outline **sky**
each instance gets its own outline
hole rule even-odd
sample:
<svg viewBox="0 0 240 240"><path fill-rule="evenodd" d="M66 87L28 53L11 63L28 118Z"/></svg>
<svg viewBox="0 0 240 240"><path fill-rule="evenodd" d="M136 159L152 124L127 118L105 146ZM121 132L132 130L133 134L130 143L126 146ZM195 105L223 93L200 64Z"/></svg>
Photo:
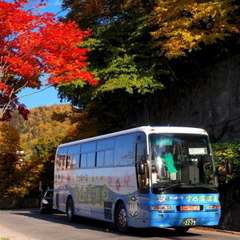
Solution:
<svg viewBox="0 0 240 240"><path fill-rule="evenodd" d="M50 106L53 104L64 104L69 103L64 100L61 103L60 100L57 96L57 91L54 87L50 87L49 89L43 90L44 88L39 89L43 91L37 92L38 90L36 89L26 88L21 91L18 95L19 99L19 102L24 104L25 106L26 104L27 109L31 109L35 107L42 106ZM41 10L41 11L46 12L52 12L56 14L57 13L61 11L61 6L62 0L48 0L47 5L46 7ZM56 16L64 16L65 12L63 12ZM35 94L30 94L33 93Z"/></svg>

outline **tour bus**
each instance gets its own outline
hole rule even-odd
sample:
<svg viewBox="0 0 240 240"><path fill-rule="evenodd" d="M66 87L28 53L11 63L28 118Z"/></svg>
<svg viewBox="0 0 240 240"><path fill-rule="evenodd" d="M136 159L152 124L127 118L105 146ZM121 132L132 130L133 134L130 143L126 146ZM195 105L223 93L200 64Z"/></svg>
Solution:
<svg viewBox="0 0 240 240"><path fill-rule="evenodd" d="M213 156L207 132L199 128L162 126L144 126L135 128L59 145L56 154L54 176L54 208L66 213L69 221L73 221L76 216L85 217L114 223L120 232L126 232L129 227L140 228L158 227L173 228L180 233L186 232L189 228L197 226L209 226L218 225L221 212L218 189L218 185Z"/></svg>

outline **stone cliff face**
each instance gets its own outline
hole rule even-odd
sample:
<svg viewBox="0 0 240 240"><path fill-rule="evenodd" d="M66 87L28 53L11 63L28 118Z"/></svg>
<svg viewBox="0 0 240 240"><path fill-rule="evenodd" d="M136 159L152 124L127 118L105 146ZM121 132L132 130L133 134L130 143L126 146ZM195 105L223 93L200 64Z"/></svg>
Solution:
<svg viewBox="0 0 240 240"><path fill-rule="evenodd" d="M189 76L185 82L180 84L181 83L174 82L171 87L166 90L156 93L152 96L148 97L142 105L137 107L136 112L129 118L132 119L128 122L133 125L165 125L184 126L201 127L207 130L210 136L212 142L223 142L230 141L235 138L240 138L240 56L238 55L228 60L222 62L203 70L200 70L193 75Z"/></svg>
<svg viewBox="0 0 240 240"><path fill-rule="evenodd" d="M234 231L238 231L240 232L240 184L240 176L233 181L225 186L220 186L219 191L220 189L220 198L222 210L221 218L220 220L219 227L223 229Z"/></svg>

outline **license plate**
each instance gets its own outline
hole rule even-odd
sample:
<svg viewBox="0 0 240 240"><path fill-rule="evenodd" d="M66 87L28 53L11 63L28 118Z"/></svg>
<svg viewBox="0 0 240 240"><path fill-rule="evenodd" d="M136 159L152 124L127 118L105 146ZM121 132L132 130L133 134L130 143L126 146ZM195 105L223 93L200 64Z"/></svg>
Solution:
<svg viewBox="0 0 240 240"><path fill-rule="evenodd" d="M180 211L200 211L200 206L199 205L196 205L192 206L180 206Z"/></svg>
<svg viewBox="0 0 240 240"><path fill-rule="evenodd" d="M182 224L184 226L196 226L197 221L196 218L184 218Z"/></svg>

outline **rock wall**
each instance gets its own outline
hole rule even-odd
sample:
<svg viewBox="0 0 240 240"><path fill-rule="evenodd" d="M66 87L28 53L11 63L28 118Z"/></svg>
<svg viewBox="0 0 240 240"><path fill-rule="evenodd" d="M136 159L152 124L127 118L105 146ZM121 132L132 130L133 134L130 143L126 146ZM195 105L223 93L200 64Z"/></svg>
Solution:
<svg viewBox="0 0 240 240"><path fill-rule="evenodd" d="M128 119L130 120L129 125L163 125L186 126L201 127L207 130L210 136L212 142L224 142L229 141L235 138L240 138L240 55L237 55L228 60L222 62L203 70L200 70L193 75L189 76L185 82L178 83L176 80L168 90L160 91L149 97L140 106L136 106L136 112Z"/></svg>
<svg viewBox="0 0 240 240"><path fill-rule="evenodd" d="M223 186L220 186L219 191L220 189L220 202L221 200L222 213L219 225L220 228L223 229L240 232L240 177L238 177L232 181L228 184Z"/></svg>

